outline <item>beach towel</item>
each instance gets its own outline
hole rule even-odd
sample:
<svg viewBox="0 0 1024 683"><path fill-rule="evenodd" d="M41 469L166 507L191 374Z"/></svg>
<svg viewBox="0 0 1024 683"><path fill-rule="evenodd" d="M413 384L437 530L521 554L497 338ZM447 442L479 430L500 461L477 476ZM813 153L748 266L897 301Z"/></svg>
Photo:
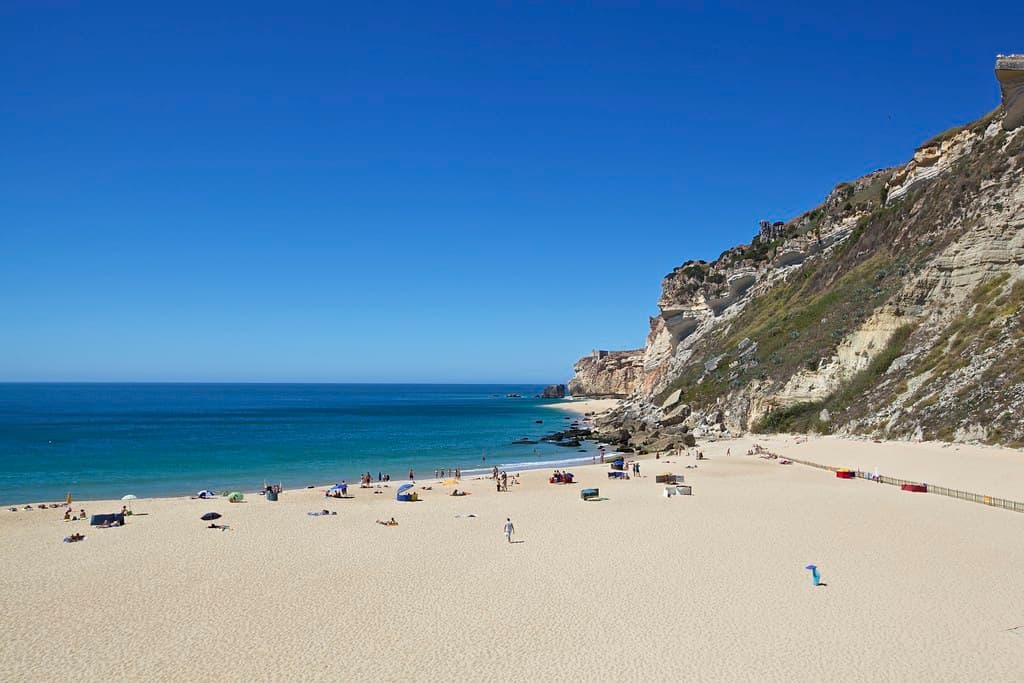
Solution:
<svg viewBox="0 0 1024 683"><path fill-rule="evenodd" d="M115 522L122 525L124 524L124 515L120 513L115 514L104 514L92 515L90 519L90 525L94 526L98 526L108 522L112 524Z"/></svg>

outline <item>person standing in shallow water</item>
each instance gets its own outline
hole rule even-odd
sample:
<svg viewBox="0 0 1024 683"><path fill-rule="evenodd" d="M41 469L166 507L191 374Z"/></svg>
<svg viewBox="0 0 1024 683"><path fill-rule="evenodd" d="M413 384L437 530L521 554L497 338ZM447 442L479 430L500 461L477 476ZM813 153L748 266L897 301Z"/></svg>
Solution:
<svg viewBox="0 0 1024 683"><path fill-rule="evenodd" d="M510 518L507 518L504 527L504 534L506 538L507 542L511 543L511 537L514 532L514 526Z"/></svg>

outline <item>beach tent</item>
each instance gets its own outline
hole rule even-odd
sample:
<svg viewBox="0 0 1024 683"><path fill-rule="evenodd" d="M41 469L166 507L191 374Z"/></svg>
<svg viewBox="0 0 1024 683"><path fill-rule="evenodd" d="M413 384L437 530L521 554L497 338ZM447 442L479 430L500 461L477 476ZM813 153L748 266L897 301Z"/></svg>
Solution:
<svg viewBox="0 0 1024 683"><path fill-rule="evenodd" d="M197 494L198 498L204 499L213 498L216 494L214 491L206 489L207 490L200 490Z"/></svg>
<svg viewBox="0 0 1024 683"><path fill-rule="evenodd" d="M347 490L347 486L340 484L335 484L328 489L329 492L334 491L343 491Z"/></svg>
<svg viewBox="0 0 1024 683"><path fill-rule="evenodd" d="M236 491L229 494L228 497L228 501L232 503L236 503L244 501L244 495L241 493Z"/></svg>
<svg viewBox="0 0 1024 683"><path fill-rule="evenodd" d="M406 493L414 488L414 484L409 483L403 485L398 488L396 497L396 501L409 502L413 500L413 493Z"/></svg>
<svg viewBox="0 0 1024 683"><path fill-rule="evenodd" d="M202 521L212 521L221 518L221 514L214 512L208 512L201 516Z"/></svg>

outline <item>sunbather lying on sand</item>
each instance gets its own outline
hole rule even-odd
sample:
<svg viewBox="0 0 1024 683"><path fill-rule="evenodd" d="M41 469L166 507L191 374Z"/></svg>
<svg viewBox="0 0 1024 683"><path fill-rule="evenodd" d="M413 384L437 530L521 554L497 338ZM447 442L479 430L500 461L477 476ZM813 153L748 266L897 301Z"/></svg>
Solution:
<svg viewBox="0 0 1024 683"><path fill-rule="evenodd" d="M324 510L313 512L307 512L307 515L312 516L326 516L337 515L337 511L333 512L329 510L325 509Z"/></svg>
<svg viewBox="0 0 1024 683"><path fill-rule="evenodd" d="M457 490L459 489L454 489L452 493L450 495L459 497L462 496L469 495L469 493L467 492Z"/></svg>
<svg viewBox="0 0 1024 683"><path fill-rule="evenodd" d="M207 528L225 530L231 529L229 525L220 525L215 523L211 523Z"/></svg>
<svg viewBox="0 0 1024 683"><path fill-rule="evenodd" d="M376 520L376 523L387 526L397 526L398 524L394 517L387 521L380 520Z"/></svg>
<svg viewBox="0 0 1024 683"><path fill-rule="evenodd" d="M63 542L69 543L74 542L85 540L86 537L83 534L75 533L71 535L64 538Z"/></svg>

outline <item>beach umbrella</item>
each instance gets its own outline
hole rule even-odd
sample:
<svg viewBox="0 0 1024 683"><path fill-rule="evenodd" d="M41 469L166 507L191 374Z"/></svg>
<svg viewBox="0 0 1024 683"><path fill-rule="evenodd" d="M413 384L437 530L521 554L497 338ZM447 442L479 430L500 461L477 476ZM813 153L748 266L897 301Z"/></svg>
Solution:
<svg viewBox="0 0 1024 683"><path fill-rule="evenodd" d="M244 495L240 492L234 491L236 492L231 492L228 496L228 500L233 503L242 502L244 499Z"/></svg>
<svg viewBox="0 0 1024 683"><path fill-rule="evenodd" d="M123 501L128 501L128 505L129 511L131 508L131 502L129 502L137 499L136 495L131 494L129 494L124 496L120 499Z"/></svg>
<svg viewBox="0 0 1024 683"><path fill-rule="evenodd" d="M201 519L204 521L212 521L221 518L221 514L214 512L209 512L202 515Z"/></svg>

